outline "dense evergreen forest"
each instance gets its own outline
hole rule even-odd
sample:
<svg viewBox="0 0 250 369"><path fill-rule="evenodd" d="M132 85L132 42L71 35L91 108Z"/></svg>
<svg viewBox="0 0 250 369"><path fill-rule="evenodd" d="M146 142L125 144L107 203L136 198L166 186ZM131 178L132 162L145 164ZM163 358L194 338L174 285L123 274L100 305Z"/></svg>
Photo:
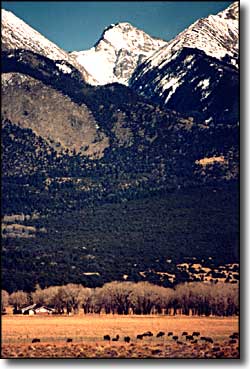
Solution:
<svg viewBox="0 0 250 369"><path fill-rule="evenodd" d="M124 274L128 281L144 281L146 276L147 281L165 286L172 286L189 279L188 274L175 266L182 262L200 262L205 266L213 267L239 261L238 248L239 229L238 224L238 189L230 185L222 187L210 187L187 189L183 191L175 191L127 201L104 203L94 202L80 209L49 215L41 215L25 218L18 222L22 228L21 233L15 236L12 222L7 222L2 244L2 287L10 292L20 289L31 292L37 283L44 287L69 283L80 283L88 287L95 287L114 280L124 280ZM175 281L171 282L155 272L175 273Z"/></svg>

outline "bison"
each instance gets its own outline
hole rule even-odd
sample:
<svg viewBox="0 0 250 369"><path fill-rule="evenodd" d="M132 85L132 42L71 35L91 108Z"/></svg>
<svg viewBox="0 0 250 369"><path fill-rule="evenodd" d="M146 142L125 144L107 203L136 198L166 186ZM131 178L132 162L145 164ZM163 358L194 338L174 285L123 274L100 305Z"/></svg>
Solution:
<svg viewBox="0 0 250 369"><path fill-rule="evenodd" d="M157 333L156 337L158 338L161 337L162 337L166 334L162 331L161 331Z"/></svg>
<svg viewBox="0 0 250 369"><path fill-rule="evenodd" d="M153 336L153 333L150 331L148 331L142 334L144 335L142 336L147 337L148 336L149 337Z"/></svg>
<svg viewBox="0 0 250 369"><path fill-rule="evenodd" d="M200 332L196 331L192 333L192 335L197 337L200 336Z"/></svg>
<svg viewBox="0 0 250 369"><path fill-rule="evenodd" d="M213 343L213 339L209 337L207 337L206 340L206 342L211 343Z"/></svg>
<svg viewBox="0 0 250 369"><path fill-rule="evenodd" d="M239 337L239 335L235 333L234 333L228 337L231 339L238 339Z"/></svg>
<svg viewBox="0 0 250 369"><path fill-rule="evenodd" d="M213 339L209 337L201 337L200 339L204 341L209 343L213 343Z"/></svg>
<svg viewBox="0 0 250 369"><path fill-rule="evenodd" d="M138 334L136 338L140 340L142 340L144 336L143 334Z"/></svg>
<svg viewBox="0 0 250 369"><path fill-rule="evenodd" d="M32 343L35 343L40 342L40 339L36 338L34 338L33 340L32 338Z"/></svg>

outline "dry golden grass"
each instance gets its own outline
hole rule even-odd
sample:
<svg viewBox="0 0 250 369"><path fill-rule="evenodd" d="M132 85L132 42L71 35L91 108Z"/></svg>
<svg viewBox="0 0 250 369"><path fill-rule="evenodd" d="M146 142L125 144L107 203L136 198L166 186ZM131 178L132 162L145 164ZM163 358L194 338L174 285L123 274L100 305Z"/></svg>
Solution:
<svg viewBox="0 0 250 369"><path fill-rule="evenodd" d="M229 357L238 357L238 343L229 345L229 336L234 332L238 332L238 320L235 316L230 318L208 317L191 317L177 316L173 317L161 316L135 316L99 315L55 316L22 316L4 315L2 319L2 357L142 357ZM208 336L213 338L214 344L208 344L200 341L196 344L187 343L181 335L183 331L191 333L198 330L202 336ZM169 337L156 338L155 334L160 331L168 332L170 331L179 336L181 343L176 343ZM107 334L114 338L117 333L121 339L117 342L104 342L102 337ZM154 337L147 337L140 341L136 340L136 335L148 331L152 331ZM131 336L131 342L127 345L123 340L125 336ZM41 342L31 344L33 338L39 338ZM72 338L72 343L66 343L66 338Z"/></svg>

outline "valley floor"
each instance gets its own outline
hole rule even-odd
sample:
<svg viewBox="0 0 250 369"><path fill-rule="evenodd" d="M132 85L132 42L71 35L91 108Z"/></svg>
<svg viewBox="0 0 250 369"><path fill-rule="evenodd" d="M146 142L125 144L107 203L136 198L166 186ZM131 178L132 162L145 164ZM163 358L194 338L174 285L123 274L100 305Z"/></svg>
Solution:
<svg viewBox="0 0 250 369"><path fill-rule="evenodd" d="M20 316L6 315L2 317L2 358L109 358L239 358L238 340L231 341L229 336L238 331L238 317L200 317L172 316L141 316L95 315L80 315L73 316ZM185 331L191 334L195 331L201 332L197 343L191 343L181 334ZM103 335L110 335L111 339L118 334L120 339L116 342L112 341L108 342L103 340ZM138 340L136 336L150 330L154 335ZM212 344L200 339L203 336L212 338ZM177 343L167 333L171 332L179 338ZM162 337L156 338L156 334L161 330L166 334ZM129 336L131 340L128 344L124 342L124 336ZM41 339L39 343L32 343L33 338ZM72 338L72 342L66 342L68 338Z"/></svg>

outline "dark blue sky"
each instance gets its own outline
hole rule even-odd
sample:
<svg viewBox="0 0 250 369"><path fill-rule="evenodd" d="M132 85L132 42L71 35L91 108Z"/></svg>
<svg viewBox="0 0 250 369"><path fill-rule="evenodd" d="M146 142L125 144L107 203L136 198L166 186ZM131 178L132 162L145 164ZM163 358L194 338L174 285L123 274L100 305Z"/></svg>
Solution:
<svg viewBox="0 0 250 369"><path fill-rule="evenodd" d="M5 9L11 11L39 32L65 50L83 50L92 47L99 38L104 28L112 23L123 22L128 22L154 36L169 40L187 27L199 18L208 16L210 14L215 14L230 5L233 1L120 1L80 1L76 2L72 1L59 1L55 2L37 1L3 1L1 6Z"/></svg>

